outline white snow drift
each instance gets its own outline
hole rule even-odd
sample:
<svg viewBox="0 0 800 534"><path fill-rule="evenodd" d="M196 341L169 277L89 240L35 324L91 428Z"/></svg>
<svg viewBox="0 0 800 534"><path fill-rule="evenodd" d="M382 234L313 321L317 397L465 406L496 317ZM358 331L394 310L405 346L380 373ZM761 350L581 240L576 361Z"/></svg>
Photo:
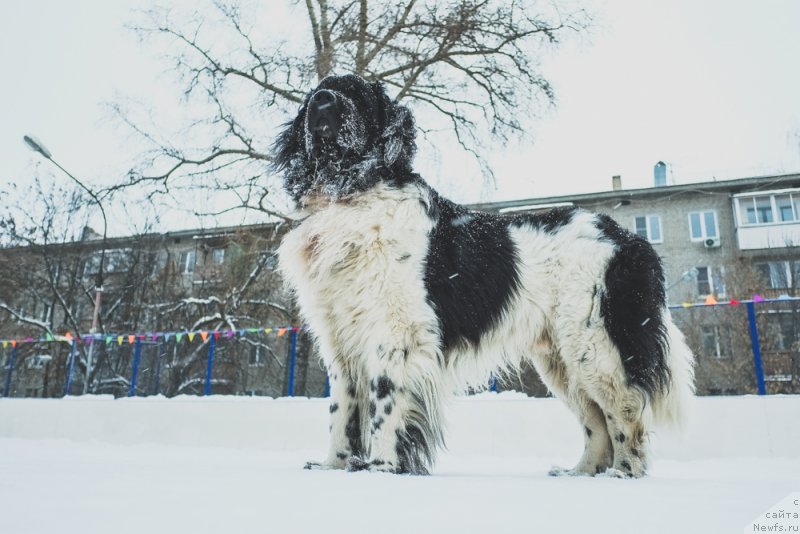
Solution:
<svg viewBox="0 0 800 534"><path fill-rule="evenodd" d="M552 464L572 465L582 451L581 430L559 401L511 394L488 394L455 400L449 408L448 448L430 477L302 471L304 460L321 458L326 448L328 417L325 399L276 399L221 397L143 398L116 400L106 397L78 397L59 400L0 399L0 532L264 532L271 533L318 532L614 532L738 532L792 491L800 491L800 396L700 398L682 437L659 432L653 438L654 453L650 475L638 481L604 478L552 478L545 475Z"/></svg>

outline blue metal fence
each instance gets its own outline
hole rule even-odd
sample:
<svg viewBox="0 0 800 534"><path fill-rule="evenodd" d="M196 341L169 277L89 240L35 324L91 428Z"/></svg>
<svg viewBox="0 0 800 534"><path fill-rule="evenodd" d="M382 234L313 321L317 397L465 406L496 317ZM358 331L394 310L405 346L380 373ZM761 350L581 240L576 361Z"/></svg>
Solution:
<svg viewBox="0 0 800 534"><path fill-rule="evenodd" d="M759 336L756 322L755 303L751 301L746 303L748 316L749 334L750 332L753 353L754 367L759 395L766 395L766 390Z"/></svg>
<svg viewBox="0 0 800 534"><path fill-rule="evenodd" d="M91 339L69 338L32 340L36 343L55 343L68 342L69 351L63 364L63 395L80 394L72 389L81 382L76 380L77 366L79 343L97 343L95 365L109 364L102 357L102 350L116 349L119 354L128 346L132 348L132 359L126 364L119 358L131 358L131 353L126 356L117 354L117 363L123 370L117 372L117 382L123 381L126 392L117 394L130 396L163 393L162 386L175 364L170 364L165 355L172 351L174 355L187 344L180 341L186 335L191 343L195 333L178 333L172 337L161 334L161 339L156 334L116 335L95 336ZM285 381L285 388L268 390L265 384L252 380L234 392L228 387L219 387L231 379L214 376L221 375L230 377L232 373L246 374L248 367L240 360L250 358L250 368L264 364L256 357L249 356L240 350L234 354L224 353L222 362L218 361L219 350L232 348L219 345L220 332L202 332L203 344L195 343L189 347L195 353L205 351L204 377L194 379L203 387L179 391L207 395L214 393L265 394L272 396L297 394L298 340L301 329L296 327L277 328L278 338L273 337L273 346L268 348L279 368L271 375L259 380L277 382ZM737 328L743 334L748 331L750 347L742 349L752 353L750 380L759 395L767 394L767 380L774 380L774 375L765 375L763 341L767 335L767 351L777 343L769 339L770 332L762 332L764 319L771 312L778 312L780 306L791 302L800 310L800 299L758 299L739 302L733 301L720 303L696 304L670 306L674 316L680 314L679 310L699 310L704 316L712 316L714 310L730 307L728 312L739 306L737 315L746 310L747 329ZM27 341L22 343L16 342L4 342L1 353L5 362L5 377L2 397L29 395L27 391L15 391L13 385L15 373L20 363L20 350ZM300 393L307 395L328 395L330 387L322 370L316 365L309 366L306 360L304 372L309 373L308 369L320 375L318 389L313 391L307 387ZM488 386L491 391L506 388L493 376ZM782 345L793 345L800 351L800 340L781 340ZM789 373L787 381L794 388L799 378ZM151 365L145 365L143 351L145 344L151 352L147 360ZM229 333L221 338L229 343L235 337ZM141 386L142 373L148 373L149 381L145 380ZM285 360L280 355L282 346L287 350ZM313 351L309 347L306 351L307 359ZM128 370L128 377L123 376L125 364ZM96 388L90 392L110 392ZM691 323L693 316L689 315L687 323ZM790 353L797 358L797 351ZM231 371L233 360L236 368ZM721 360L722 366L727 362Z"/></svg>
<svg viewBox="0 0 800 534"><path fill-rule="evenodd" d="M43 396L43 392L32 394L26 390L26 380L18 375L32 374L32 369L41 374L48 374L36 364L39 352L48 352L57 356L46 355L56 363L49 370L50 385L46 396L53 396L52 380L62 377L63 387L59 390L64 396L83 393L83 381L77 379L85 374L85 360L78 365L80 344L94 344L93 375L96 379L99 367L117 366L113 379L116 389L104 389L97 384L113 380L95 379L89 392L132 396L164 393L162 387L165 380L169 383L175 362L203 353L203 378L185 379L188 384L197 383L203 387L182 389L180 393L212 394L217 386L224 385L219 393L256 394L278 396L287 391L290 396L297 394L298 341L302 328L290 327L255 329L246 334L212 331L159 334L112 334L78 338L67 337L5 341L0 349L0 361L5 372L2 396ZM246 374L256 374L265 367L265 353L275 354L269 362L274 368L263 380L251 379L248 384ZM325 376L316 377L320 391L309 392L307 371L303 370L300 394L323 394ZM281 373L288 377L289 384L282 390L267 390L268 382L280 382ZM19 350L28 352L22 359L28 364L20 368ZM287 347L285 360L276 355ZM69 346L69 353L64 357L63 348ZM238 377L243 384L231 385ZM220 337L226 341L221 350ZM222 361L217 357L224 348ZM168 357L169 353L173 354L172 363ZM143 380L143 374L147 374L147 380Z"/></svg>

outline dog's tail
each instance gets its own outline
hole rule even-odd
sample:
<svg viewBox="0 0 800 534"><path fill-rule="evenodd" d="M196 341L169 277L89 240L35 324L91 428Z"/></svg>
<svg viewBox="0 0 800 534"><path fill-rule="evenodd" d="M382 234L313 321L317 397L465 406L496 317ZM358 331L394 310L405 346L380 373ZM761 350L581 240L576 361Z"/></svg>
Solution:
<svg viewBox="0 0 800 534"><path fill-rule="evenodd" d="M663 322L666 328L667 353L666 362L670 378L667 386L652 397L652 410L655 422L679 428L685 420L691 402L694 397L694 356L686 342L683 334L673 322L668 309L664 308Z"/></svg>

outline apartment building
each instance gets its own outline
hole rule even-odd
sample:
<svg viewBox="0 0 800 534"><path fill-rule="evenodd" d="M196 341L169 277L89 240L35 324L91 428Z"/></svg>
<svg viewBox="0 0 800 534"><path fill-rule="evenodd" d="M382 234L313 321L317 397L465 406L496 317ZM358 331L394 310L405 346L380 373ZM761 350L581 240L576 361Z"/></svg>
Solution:
<svg viewBox="0 0 800 534"><path fill-rule="evenodd" d="M800 174L760 177L667 186L664 163L655 166L653 188L625 189L619 176L612 179L609 191L478 204L471 208L499 213L534 212L569 205L607 214L651 242L664 261L668 298L673 315L697 354L697 381L699 394L739 394L756 392L752 343L744 306L686 307L712 297L721 302L750 299L755 293L767 299L800 296ZM255 327L297 321L293 305L275 271L275 251L282 232L282 225L266 224L256 226L190 230L111 239L106 243L104 258L105 287L101 327L104 332L141 332L228 327ZM87 230L80 242L0 250L0 264L15 266L0 291L0 300L17 313L0 313L0 336L41 335L37 321L60 333L68 329L87 333L91 325L92 299L86 296L100 264L102 242L99 235ZM287 339L250 338L220 345L217 393L285 395L289 378ZM800 392L800 303L787 300L759 305L757 323L768 393ZM141 393L198 393L206 362L196 349L177 345L147 343ZM66 369L64 346L30 345L17 364L16 395L57 396ZM97 375L91 375L92 391L126 394L132 365L130 348L112 346ZM295 393L320 396L325 390L325 374L316 361L310 341L303 339L298 356ZM547 391L530 370L521 377L513 377L500 384L501 388L520 389L539 396ZM2 349L0 363L9 364L10 350Z"/></svg>
<svg viewBox="0 0 800 534"><path fill-rule="evenodd" d="M89 392L125 395L130 391L134 365L134 344L116 342L120 335L141 334L140 364L137 368L136 394L202 394L207 366L207 347L200 343L199 334L192 342L163 333L221 330L229 333L215 345L213 393L281 396L287 393L290 373L295 394L319 395L325 392L325 375L314 358L311 344L301 332L295 351L295 370L289 371L291 335L276 337L277 327L298 323L293 304L276 272L275 251L284 227L278 223L260 225L148 234L104 240L88 228L80 241L43 246L0 249L0 269L8 273L0 290L0 339L38 339L70 332L73 337L88 335L92 324L95 278L102 261L104 278L99 330L105 342L92 344L92 364L86 381L87 343L78 344L71 393ZM15 352L6 344L0 351L0 395L13 360L14 371L8 390L14 396L58 396L64 393L70 345L62 343L20 343Z"/></svg>
<svg viewBox="0 0 800 534"><path fill-rule="evenodd" d="M661 256L665 267L668 303L681 306L673 314L698 355L698 392L703 393L742 393L755 391L751 342L743 307L683 308L686 304L704 303L709 296L721 302L750 299L756 294L767 299L798 296L800 285L800 174L760 177L667 186L664 163L655 165L653 188L625 189L619 176L612 178L610 190L596 193L535 198L472 205L474 209L503 213L534 212L558 206L574 206L609 215L623 226L647 239ZM798 357L800 322L796 302L759 305L758 321L768 392L800 392Z"/></svg>

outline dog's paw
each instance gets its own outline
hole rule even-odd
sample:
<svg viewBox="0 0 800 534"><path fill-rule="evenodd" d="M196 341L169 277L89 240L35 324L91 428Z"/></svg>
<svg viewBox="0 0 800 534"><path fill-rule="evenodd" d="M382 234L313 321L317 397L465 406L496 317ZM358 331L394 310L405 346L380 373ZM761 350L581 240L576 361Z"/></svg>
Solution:
<svg viewBox="0 0 800 534"><path fill-rule="evenodd" d="M602 475L610 478L629 479L634 478L634 475L612 467L609 467Z"/></svg>
<svg viewBox="0 0 800 534"><path fill-rule="evenodd" d="M557 477L570 476L593 476L594 473L577 469L575 468L570 469L557 466L553 466L548 472L549 476Z"/></svg>
<svg viewBox="0 0 800 534"><path fill-rule="evenodd" d="M305 463L304 468L306 470L340 470L344 468L344 466L334 465L326 463L310 461Z"/></svg>
<svg viewBox="0 0 800 534"><path fill-rule="evenodd" d="M347 462L346 470L352 472L363 471L398 474L402 472L390 462L385 462L381 460L373 460L371 461L356 457L350 457Z"/></svg>

